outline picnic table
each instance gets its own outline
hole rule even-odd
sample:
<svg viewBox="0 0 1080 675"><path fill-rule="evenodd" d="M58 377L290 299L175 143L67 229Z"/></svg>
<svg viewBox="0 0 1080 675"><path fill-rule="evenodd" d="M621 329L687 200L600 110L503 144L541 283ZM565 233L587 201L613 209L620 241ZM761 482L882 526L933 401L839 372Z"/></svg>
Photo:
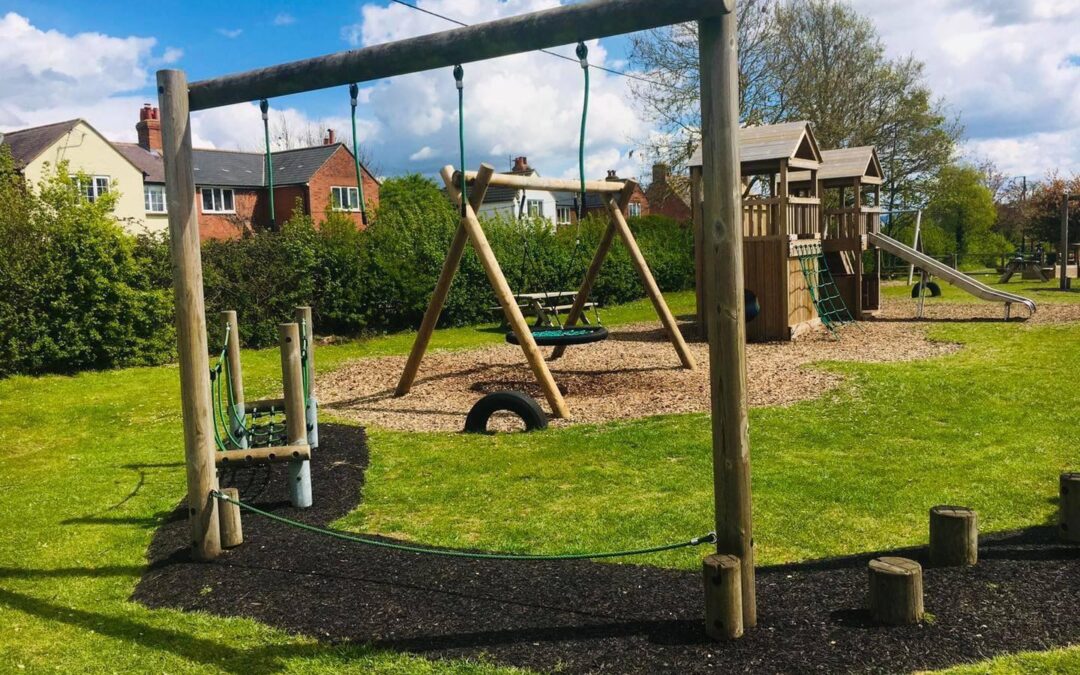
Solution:
<svg viewBox="0 0 1080 675"><path fill-rule="evenodd" d="M518 293L514 295L516 301L525 313L536 317L536 325L546 327L561 325L558 315L571 309L578 295L578 290L539 292L527 293ZM595 302L586 302L583 308L588 309L595 307ZM587 316L583 313L580 320L585 324L589 324Z"/></svg>

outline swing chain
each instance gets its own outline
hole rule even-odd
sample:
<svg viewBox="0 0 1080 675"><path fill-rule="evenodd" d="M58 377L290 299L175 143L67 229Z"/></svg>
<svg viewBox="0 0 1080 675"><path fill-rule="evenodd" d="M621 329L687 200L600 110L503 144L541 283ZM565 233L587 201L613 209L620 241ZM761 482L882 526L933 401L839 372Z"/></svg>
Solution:
<svg viewBox="0 0 1080 675"><path fill-rule="evenodd" d="M468 194L467 181L465 177L465 165L466 161L465 154L464 117L463 83L464 71L462 65L456 64L453 70L458 96L459 128L460 165L461 177L461 217L465 219L468 205Z"/></svg>
<svg viewBox="0 0 1080 675"><path fill-rule="evenodd" d="M578 227L585 216L586 197L584 159L586 124L588 109L589 87L589 73L588 48L582 40L576 47L576 54L584 74L584 87L583 104L579 144L579 164L580 194L577 206Z"/></svg>

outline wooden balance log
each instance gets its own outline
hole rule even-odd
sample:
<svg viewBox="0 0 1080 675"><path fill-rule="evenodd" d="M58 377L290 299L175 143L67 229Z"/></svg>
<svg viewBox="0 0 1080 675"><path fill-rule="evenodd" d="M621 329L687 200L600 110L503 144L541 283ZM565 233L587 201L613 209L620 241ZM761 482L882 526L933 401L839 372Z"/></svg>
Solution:
<svg viewBox="0 0 1080 675"><path fill-rule="evenodd" d="M957 506L939 505L929 509L929 552L931 564L940 567L976 565L978 559L978 526L976 512L970 508Z"/></svg>
<svg viewBox="0 0 1080 675"><path fill-rule="evenodd" d="M741 563L739 557L727 554L712 554L703 559L703 577L706 601L705 622L706 633L713 639L721 640L740 638L744 633L741 581Z"/></svg>
<svg viewBox="0 0 1080 675"><path fill-rule="evenodd" d="M221 543L224 548L233 548L243 543L242 521L240 508L237 504L227 501L221 500L219 506L219 514L221 538ZM237 488L225 488L220 491L224 496L234 501L239 501L239 493Z"/></svg>
<svg viewBox="0 0 1080 675"><path fill-rule="evenodd" d="M886 556L873 559L869 564L869 609L874 620L885 625L909 625L918 623L924 616L922 567L917 562L905 558Z"/></svg>

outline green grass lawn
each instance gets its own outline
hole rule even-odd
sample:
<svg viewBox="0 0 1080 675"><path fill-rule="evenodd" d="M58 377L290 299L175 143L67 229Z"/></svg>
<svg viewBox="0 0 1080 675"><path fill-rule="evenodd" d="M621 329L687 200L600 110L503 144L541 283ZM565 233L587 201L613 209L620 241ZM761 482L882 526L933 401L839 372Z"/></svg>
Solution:
<svg viewBox="0 0 1080 675"><path fill-rule="evenodd" d="M0 381L0 428L5 429L0 472L0 626L0 672L289 672L492 672L498 669L483 663L440 663L356 646L331 648L251 621L144 608L128 601L154 529L175 506L184 490L176 366ZM1054 517L1057 473L1077 466L1075 419L1080 390L1061 385L1080 365L1078 326L968 323L934 326L933 337L963 342L967 348L952 356L911 364L823 364L848 376L845 385L821 399L750 413L758 562L766 564L916 544L925 540L925 511L935 503L962 502L978 508L985 532L1046 524ZM679 540L712 529L708 416L695 414L496 437L371 431L372 461L363 505L338 525L354 530L398 535L424 543L536 552L600 550ZM957 672L1061 671L1080 668L1080 648L1005 657ZM412 335L401 334L319 348L317 366L324 371L352 358L407 352ZM243 354L251 397L276 394L278 355L270 350ZM501 341L500 332L455 329L437 332L433 348L450 349ZM641 302L605 311L608 325L652 319L649 304ZM647 557L650 564L696 569L702 551L681 551ZM692 311L692 296L682 293L670 298L676 315Z"/></svg>

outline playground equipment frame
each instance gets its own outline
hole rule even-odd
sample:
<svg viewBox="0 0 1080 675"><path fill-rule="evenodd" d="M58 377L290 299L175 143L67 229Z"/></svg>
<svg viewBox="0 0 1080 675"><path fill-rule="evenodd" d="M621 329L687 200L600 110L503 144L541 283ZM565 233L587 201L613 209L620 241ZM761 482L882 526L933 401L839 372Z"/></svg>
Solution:
<svg viewBox="0 0 1080 675"><path fill-rule="evenodd" d="M729 620L722 626L706 626L711 635L735 637L756 624L756 613L747 419L741 194L738 140L739 119L738 66L735 0L589 0L582 3L192 83L178 70L160 70L157 75L172 259L192 553L197 559L210 560L221 553L214 438L204 297L192 153L190 112L199 110L368 81L697 20L700 46L702 126L705 282L711 375L714 493L717 553L737 558L738 584L705 583L706 605L714 617L718 608Z"/></svg>

